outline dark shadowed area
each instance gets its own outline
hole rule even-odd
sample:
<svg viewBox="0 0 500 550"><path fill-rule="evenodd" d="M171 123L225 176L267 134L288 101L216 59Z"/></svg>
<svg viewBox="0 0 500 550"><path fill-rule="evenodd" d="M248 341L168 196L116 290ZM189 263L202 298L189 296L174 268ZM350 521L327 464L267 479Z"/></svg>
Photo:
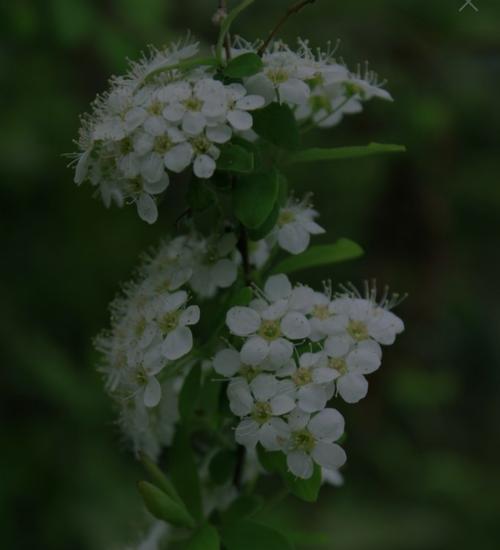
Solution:
<svg viewBox="0 0 500 550"><path fill-rule="evenodd" d="M348 425L345 486L324 489L317 505L302 504L290 497L266 521L325 532L331 542L322 545L306 537L296 546L301 550L494 550L499 547L500 291L499 235L500 197L499 172L500 4L487 0L475 0L479 13L468 7L459 13L461 1L430 2L390 0L316 1L288 23L281 36L291 42L298 36L309 37L313 46L341 40L337 53L351 68L367 59L387 85L396 102L370 102L362 115L346 118L340 127L307 135L308 146L362 145L372 141L406 144L407 154L294 167L288 175L298 194L310 188L328 235L317 238L316 244L345 236L359 242L367 252L363 258L331 269L299 274L301 281L319 285L324 278L357 283L376 276L379 283L410 296L396 311L406 322L406 331L385 354L383 368L370 378L370 395L356 406L339 405ZM15 0L0 7L0 69L2 112L0 128L1 310L0 326L2 357L0 524L2 548L21 550L111 550L131 541L143 522L143 509L134 483L143 475L113 426L114 416L98 375L91 338L108 324L108 303L134 267L141 252L174 229L174 221L183 209L182 177L160 210L160 222L150 227L139 219L133 208L106 210L87 185L77 189L62 153L73 151L80 115L112 74L117 74L150 43L160 45L183 36L187 27L206 45L215 42L216 30L210 22L216 1L118 0ZM260 0L236 23L236 30L251 40L264 36L288 6L287 0Z"/></svg>

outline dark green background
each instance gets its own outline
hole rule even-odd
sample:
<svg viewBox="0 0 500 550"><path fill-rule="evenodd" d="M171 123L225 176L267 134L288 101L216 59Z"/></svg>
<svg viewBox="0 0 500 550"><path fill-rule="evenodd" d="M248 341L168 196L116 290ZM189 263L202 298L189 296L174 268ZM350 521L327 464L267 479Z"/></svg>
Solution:
<svg viewBox="0 0 500 550"><path fill-rule="evenodd" d="M371 102L363 115L349 118L338 128L310 135L309 142L321 145L354 145L377 141L407 144L408 154L303 167L289 175L299 191L312 189L329 235L315 242L346 236L357 240L368 252L362 260L326 271L303 274L301 280L318 284L325 277L358 283L372 276L411 296L397 311L406 321L407 332L386 352L383 368L370 377L370 395L357 406L340 407L348 422L346 485L339 490L325 489L317 506L304 506L288 499L274 521L292 522L295 528L318 529L331 535L331 550L428 550L495 549L500 546L499 399L499 255L500 5L492 0L475 0L480 12L467 8L459 14L460 1L382 0L319 0L287 25L283 37L308 36L315 45L340 38L339 54L351 67L367 58L388 84L396 103ZM188 27L206 44L214 41L216 32L209 22L216 0L101 0L15 0L0 7L0 70L2 115L0 120L1 320L2 339L0 457L0 546L11 549L108 550L130 538L143 521L141 507L134 485L141 473L121 444L110 406L95 370L91 339L107 322L107 304L135 264L138 254L169 231L182 206L179 199L162 206L159 223L151 228L139 220L133 208L106 211L87 186L77 189L60 153L73 151L79 116L112 74L124 71L126 55L135 59L147 43L161 44L182 36ZM235 27L250 40L265 34L289 3L284 0L258 0ZM183 193L181 180L176 187L179 198Z"/></svg>

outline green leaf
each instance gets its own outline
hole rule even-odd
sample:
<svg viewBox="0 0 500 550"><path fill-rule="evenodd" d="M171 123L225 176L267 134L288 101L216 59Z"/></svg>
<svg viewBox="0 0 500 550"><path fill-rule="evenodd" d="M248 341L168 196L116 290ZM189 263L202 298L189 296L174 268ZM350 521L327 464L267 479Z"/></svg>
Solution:
<svg viewBox="0 0 500 550"><path fill-rule="evenodd" d="M298 478L288 471L285 454L279 451L275 452L270 452L264 449L259 445L257 448L258 457L261 464L268 472L279 474L286 486L293 495L307 502L316 502L321 485L321 470L319 466L315 464L313 474L311 478L305 479Z"/></svg>
<svg viewBox="0 0 500 550"><path fill-rule="evenodd" d="M253 298L253 290L249 287L243 287L236 291L234 295L231 298L229 307L240 306L247 306Z"/></svg>
<svg viewBox="0 0 500 550"><path fill-rule="evenodd" d="M371 143L366 146L359 146L332 148L312 148L299 151L287 159L287 164L307 162L313 162L325 160L335 160L357 158L381 154L405 152L406 150L405 146L400 145L388 144Z"/></svg>
<svg viewBox="0 0 500 550"><path fill-rule="evenodd" d="M220 540L218 532L215 527L207 523L198 529L186 543L185 550L220 550Z"/></svg>
<svg viewBox="0 0 500 550"><path fill-rule="evenodd" d="M225 546L229 550L291 550L293 547L286 537L278 531L270 527L248 520L243 520L232 524L226 523L222 529L221 534L222 540Z"/></svg>
<svg viewBox="0 0 500 550"><path fill-rule="evenodd" d="M268 235L275 226L278 219L280 208L278 202L276 202L271 212L262 225L255 229L248 231L248 235L250 239L254 241L258 241L262 239Z"/></svg>
<svg viewBox="0 0 500 550"><path fill-rule="evenodd" d="M215 454L209 465L209 470L211 478L217 485L221 485L230 479L233 475L236 463L236 456L234 451L223 450Z"/></svg>
<svg viewBox="0 0 500 550"><path fill-rule="evenodd" d="M240 173L251 173L254 169L254 155L247 149L239 145L232 144L228 144L221 148L221 153L217 161L217 169L219 170Z"/></svg>
<svg viewBox="0 0 500 550"><path fill-rule="evenodd" d="M138 485L140 493L149 512L158 519L163 520L173 525L182 527L195 528L195 521L185 508L181 506L156 486L146 481L141 481Z"/></svg>
<svg viewBox="0 0 500 550"><path fill-rule="evenodd" d="M222 514L222 519L223 523L231 524L239 521L257 512L263 506L263 501L260 496L252 494L239 496Z"/></svg>
<svg viewBox="0 0 500 550"><path fill-rule="evenodd" d="M196 212L200 212L205 210L217 202L217 196L213 189L204 181L197 179L193 179L189 185L186 197L189 207Z"/></svg>
<svg viewBox="0 0 500 550"><path fill-rule="evenodd" d="M322 482L321 469L316 463L314 466L313 475L308 479L297 478L289 472L286 473L284 477L285 483L291 493L302 500L309 502L316 502L318 497Z"/></svg>
<svg viewBox="0 0 500 550"><path fill-rule="evenodd" d="M239 177L233 191L233 205L236 216L248 229L255 229L262 225L270 214L275 204L277 198L279 185L276 171L255 174Z"/></svg>
<svg viewBox="0 0 500 550"><path fill-rule="evenodd" d="M300 139L298 127L293 113L288 105L274 102L264 108L253 112L253 125L252 129L261 137L279 147L286 149L293 150L299 148Z"/></svg>
<svg viewBox="0 0 500 550"><path fill-rule="evenodd" d="M194 365L184 381L179 397L179 411L182 420L186 423L191 419L198 405L201 389L201 365L199 364Z"/></svg>
<svg viewBox="0 0 500 550"><path fill-rule="evenodd" d="M175 501L182 505L184 505L174 486L158 466L158 465L151 460L146 454L141 452L139 455L141 462L151 478L154 484L158 487Z"/></svg>
<svg viewBox="0 0 500 550"><path fill-rule="evenodd" d="M216 46L216 56L219 63L222 63L222 51L225 37L227 33L228 33L233 22L241 12L252 4L254 0L243 0L239 5L234 8L228 13L226 18L222 21Z"/></svg>
<svg viewBox="0 0 500 550"><path fill-rule="evenodd" d="M251 142L244 139L238 136L232 136L231 143L239 146L247 150L248 152L253 154L254 172L263 171L264 165L263 153L259 143L257 142Z"/></svg>
<svg viewBox="0 0 500 550"><path fill-rule="evenodd" d="M263 66L262 60L256 53L248 52L235 58L230 61L224 71L225 76L232 78L240 78L252 76L261 70Z"/></svg>
<svg viewBox="0 0 500 550"><path fill-rule="evenodd" d="M363 249L357 244L349 239L342 238L332 244L328 245L317 245L310 248L301 254L288 257L273 268L272 273L290 273L301 270L346 261L360 257L363 253Z"/></svg>
<svg viewBox="0 0 500 550"><path fill-rule="evenodd" d="M169 473L177 491L191 514L197 519L201 519L202 515L201 500L201 493L198 469L194 457L189 438L185 430L179 425L168 455Z"/></svg>

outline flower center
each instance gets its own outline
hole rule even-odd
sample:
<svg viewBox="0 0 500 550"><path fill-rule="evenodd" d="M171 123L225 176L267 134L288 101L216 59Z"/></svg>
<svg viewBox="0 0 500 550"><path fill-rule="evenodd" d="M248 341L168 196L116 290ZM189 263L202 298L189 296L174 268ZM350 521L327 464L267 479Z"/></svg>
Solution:
<svg viewBox="0 0 500 550"><path fill-rule="evenodd" d="M337 371L342 375L346 374L348 370L347 365L344 359L340 358L329 358L328 360L328 364L329 368L331 368Z"/></svg>
<svg viewBox="0 0 500 550"><path fill-rule="evenodd" d="M344 83L344 87L346 95L350 97L357 95L364 96L364 92L362 88L358 84L350 82L346 83Z"/></svg>
<svg viewBox="0 0 500 550"><path fill-rule="evenodd" d="M141 337L146 327L146 319L144 318L142 318L136 323L135 328L135 334L137 337Z"/></svg>
<svg viewBox="0 0 500 550"><path fill-rule="evenodd" d="M279 215L278 220L278 226L282 227L284 225L291 223L295 220L295 215L292 211L288 210L282 210Z"/></svg>
<svg viewBox="0 0 500 550"><path fill-rule="evenodd" d="M301 386L309 384L312 382L312 377L310 369L303 367L299 367L292 376L292 380L297 386Z"/></svg>
<svg viewBox="0 0 500 550"><path fill-rule="evenodd" d="M163 106L162 103L155 99L147 109L147 111L151 114L156 116L160 116L161 115L163 110Z"/></svg>
<svg viewBox="0 0 500 550"><path fill-rule="evenodd" d="M134 194L141 193L143 190L143 182L141 178L139 177L135 177L135 178L128 180L128 184L127 187L130 194Z"/></svg>
<svg viewBox="0 0 500 550"><path fill-rule="evenodd" d="M325 110L328 111L331 109L331 105L327 97L323 96L312 96L309 100L310 105L313 111Z"/></svg>
<svg viewBox="0 0 500 550"><path fill-rule="evenodd" d="M315 448L316 441L313 435L306 429L303 429L298 431L293 432L291 437L292 445L293 449L300 450L310 453Z"/></svg>
<svg viewBox="0 0 500 550"><path fill-rule="evenodd" d="M180 315L180 311L176 310L168 313L159 321L159 326L163 333L167 333L170 332L176 328L178 324Z"/></svg>
<svg viewBox="0 0 500 550"><path fill-rule="evenodd" d="M203 136L199 136L190 141L192 142L191 143L196 152L203 154L208 152L211 146L211 145L210 141Z"/></svg>
<svg viewBox="0 0 500 550"><path fill-rule="evenodd" d="M146 385L148 381L148 377L145 372L142 368L137 371L135 376L136 380L139 385Z"/></svg>
<svg viewBox="0 0 500 550"><path fill-rule="evenodd" d="M270 69L267 73L268 78L269 78L274 85L278 85L288 81L289 77L289 75L287 71L283 68L277 68L273 69Z"/></svg>
<svg viewBox="0 0 500 550"><path fill-rule="evenodd" d="M258 334L263 338L269 341L275 340L281 336L281 332L280 325L279 321L275 320L263 320L260 327Z"/></svg>
<svg viewBox="0 0 500 550"><path fill-rule="evenodd" d="M132 140L128 137L126 137L119 142L120 153L123 155L127 155L133 151L133 147Z"/></svg>
<svg viewBox="0 0 500 550"><path fill-rule="evenodd" d="M242 365L240 369L240 375L248 381L246 382L251 382L257 375L261 373L261 369L257 367L249 365Z"/></svg>
<svg viewBox="0 0 500 550"><path fill-rule="evenodd" d="M252 417L258 424L263 424L270 420L272 416L272 412L271 405L266 402L256 402L252 413Z"/></svg>
<svg viewBox="0 0 500 550"><path fill-rule="evenodd" d="M364 322L351 320L348 324L347 331L352 338L357 341L367 340L369 336L368 330Z"/></svg>
<svg viewBox="0 0 500 550"><path fill-rule="evenodd" d="M201 100L195 97L191 97L183 101L183 104L186 109L192 111L200 111L203 104Z"/></svg>
<svg viewBox="0 0 500 550"><path fill-rule="evenodd" d="M160 154L165 154L172 146L173 145L171 140L170 139L167 135L160 135L155 138L154 147L154 151Z"/></svg>
<svg viewBox="0 0 500 550"><path fill-rule="evenodd" d="M330 316L329 308L327 304L324 304L320 305L315 305L313 309L312 315L316 318L322 320L328 319Z"/></svg>

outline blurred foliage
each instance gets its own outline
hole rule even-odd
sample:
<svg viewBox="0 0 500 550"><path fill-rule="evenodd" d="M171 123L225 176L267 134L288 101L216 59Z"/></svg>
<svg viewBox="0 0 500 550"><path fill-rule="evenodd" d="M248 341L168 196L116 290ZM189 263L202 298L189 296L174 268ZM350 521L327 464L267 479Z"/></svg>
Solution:
<svg viewBox="0 0 500 550"><path fill-rule="evenodd" d="M343 488L323 490L319 505L312 508L288 498L267 521L294 524L300 549L367 550L425 550L496 549L499 541L500 447L498 438L500 317L498 243L500 200L498 142L500 115L497 100L500 78L500 4L478 0L479 14L468 8L459 14L460 0L432 2L390 0L320 1L289 21L282 37L309 36L314 46L341 39L338 54L351 66L368 57L396 99L395 104L370 103L363 115L346 119L338 129L311 134L307 146L361 145L373 141L407 144L407 155L323 163L320 170L295 165L289 175L298 192L312 187L328 233L320 243L346 236L358 241L368 254L331 272L317 270L299 277L318 285L323 278L359 282L374 275L410 295L397 312L406 320L407 332L386 354L383 368L370 378L370 397L355 407L340 406L348 421L346 483ZM121 448L110 405L103 394L90 337L107 324L107 305L121 281L126 280L140 253L173 228L184 198L182 179L176 188L178 197L163 204L159 223L150 228L140 221L132 208L106 211L87 187L76 189L62 153L72 151L80 115L111 74L122 72L126 56L136 58L148 42L158 45L183 36L187 27L207 45L216 39L210 20L215 1L115 0L17 0L0 6L0 69L2 108L0 140L2 247L1 291L2 387L0 522L3 548L62 550L109 550L134 537L144 518L134 483L141 476L131 455ZM236 26L249 39L260 37L285 10L288 0L257 1ZM315 542L303 533L313 526L325 534Z"/></svg>

